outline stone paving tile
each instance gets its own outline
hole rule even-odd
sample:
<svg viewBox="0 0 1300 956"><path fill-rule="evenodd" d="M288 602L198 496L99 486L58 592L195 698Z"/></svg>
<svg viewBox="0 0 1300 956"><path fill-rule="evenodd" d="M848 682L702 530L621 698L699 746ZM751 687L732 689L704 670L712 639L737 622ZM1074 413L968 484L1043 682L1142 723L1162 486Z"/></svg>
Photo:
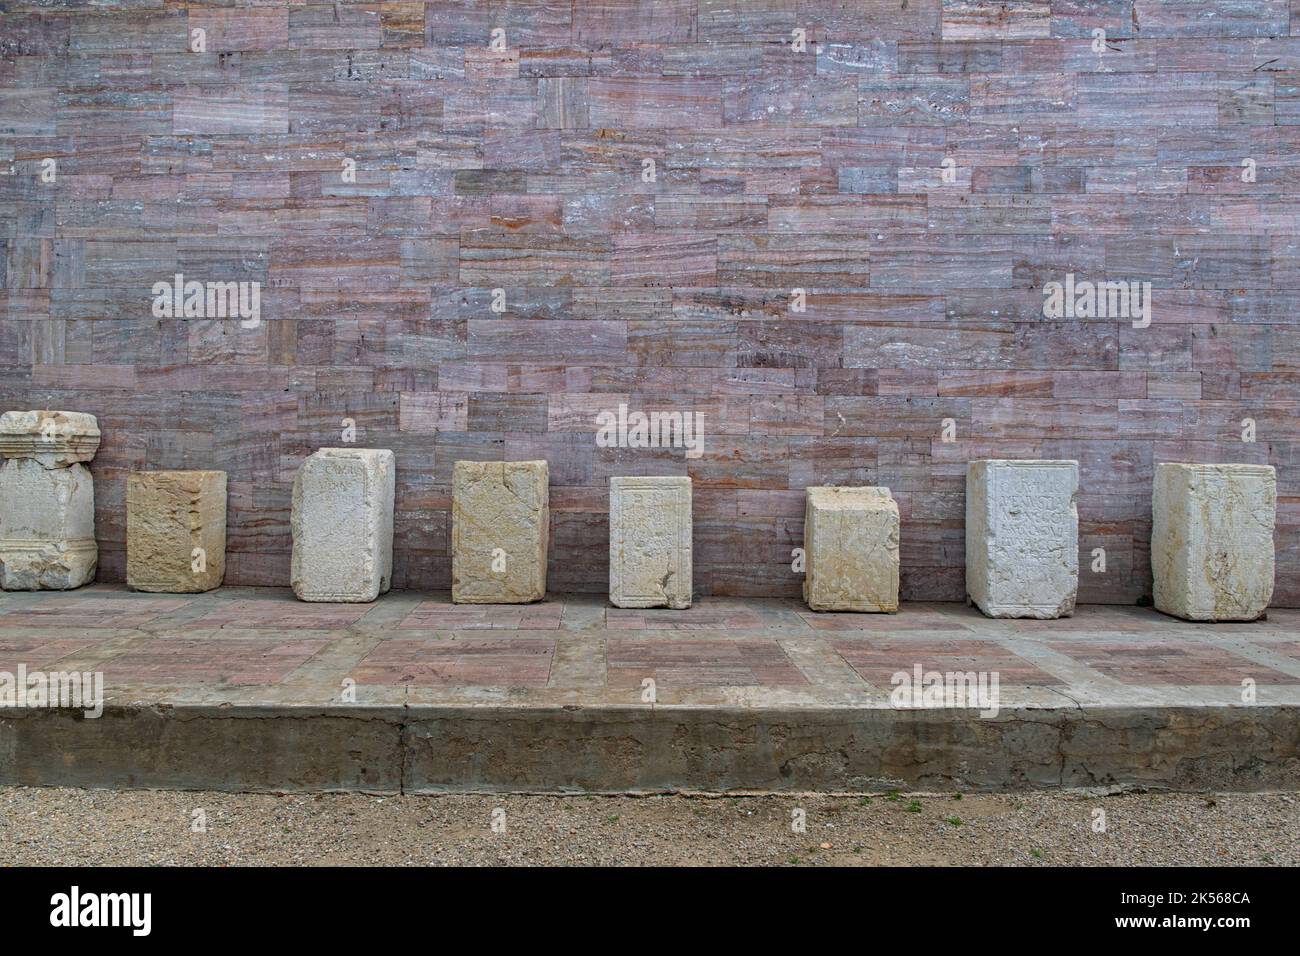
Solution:
<svg viewBox="0 0 1300 956"><path fill-rule="evenodd" d="M932 611L921 611L904 614L828 613L802 611L798 614L809 626L819 631L862 631L871 632L894 631L954 631L970 633L972 628L945 614Z"/></svg>
<svg viewBox="0 0 1300 956"><path fill-rule="evenodd" d="M911 674L917 664L925 671L999 673L999 684L1060 685L1066 683L993 641L973 640L882 640L874 639L858 642L834 642L833 648L861 678L878 687L889 688L893 674L902 671Z"/></svg>
<svg viewBox="0 0 1300 956"><path fill-rule="evenodd" d="M103 666L106 681L110 686L121 683L168 684L275 685L319 652L328 642L322 638L285 641L270 639L228 639L217 642L175 638L160 638L147 641L111 660Z"/></svg>
<svg viewBox="0 0 1300 956"><path fill-rule="evenodd" d="M15 674L19 664L24 664L29 672L46 666L61 659L80 652L94 645L96 641L63 638L50 640L14 638L15 639L0 639L0 670Z"/></svg>
<svg viewBox="0 0 1300 956"><path fill-rule="evenodd" d="M605 614L606 627L610 630L695 630L750 629L762 628L765 623L764 617L750 610L731 608L714 609L697 605L685 610L661 609L627 609L607 608Z"/></svg>
<svg viewBox="0 0 1300 956"><path fill-rule="evenodd" d="M1050 648L1090 666L1110 678L1129 685L1185 685L1189 686L1238 685L1244 678L1250 678L1261 684L1300 684L1300 678L1288 676L1226 650L1191 639L1150 638L1139 643L1089 640L1051 643Z"/></svg>
<svg viewBox="0 0 1300 956"><path fill-rule="evenodd" d="M1270 642L1259 645L1264 648L1275 653L1300 661L1300 640L1293 641L1284 641Z"/></svg>
<svg viewBox="0 0 1300 956"><path fill-rule="evenodd" d="M322 630L343 629L354 624L373 608L376 604L342 604L271 600L243 600L223 603L187 625L192 628L204 628L237 627L241 629L303 629Z"/></svg>
<svg viewBox="0 0 1300 956"><path fill-rule="evenodd" d="M0 627L41 627L130 629L150 623L162 615L181 609L190 602L184 598L138 598L126 600L118 598L86 598L77 596L59 600L47 600L41 603L25 607L0 607Z"/></svg>
<svg viewBox="0 0 1300 956"><path fill-rule="evenodd" d="M612 689L639 687L645 678L654 678L657 684L672 687L688 685L706 686L729 685L744 686L790 684L806 684L807 680L776 641L747 639L731 640L684 640L664 641L612 638L607 641L607 686Z"/></svg>
<svg viewBox="0 0 1300 956"><path fill-rule="evenodd" d="M437 601L425 601L412 610L399 624L401 629L418 628L449 630L496 629L510 630L533 629L547 630L560 628L566 606L560 601L523 605L506 604L498 605L458 605Z"/></svg>
<svg viewBox="0 0 1300 956"><path fill-rule="evenodd" d="M434 686L451 685L545 687L548 681L556 647L556 641L544 639L503 638L499 639L470 639L441 642L396 639L383 641L357 664L350 676L359 684Z"/></svg>

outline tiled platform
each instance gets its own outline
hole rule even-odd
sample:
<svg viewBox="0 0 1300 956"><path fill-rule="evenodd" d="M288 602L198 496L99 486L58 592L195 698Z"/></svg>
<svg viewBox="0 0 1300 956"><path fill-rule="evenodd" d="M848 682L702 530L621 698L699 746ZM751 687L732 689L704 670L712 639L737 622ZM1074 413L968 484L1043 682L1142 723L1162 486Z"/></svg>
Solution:
<svg viewBox="0 0 1300 956"><path fill-rule="evenodd" d="M560 596L529 606L452 606L446 593L394 592L366 605L303 604L286 590L235 588L167 599L98 585L74 593L0 593L0 670L102 671L107 704L103 718L85 720L78 711L0 710L0 783L289 789L434 790L870 789L884 787L1154 786L1193 789L1257 789L1300 785L1300 610L1273 609L1264 623L1191 625L1138 607L1082 606L1071 620L993 621L960 604L908 604L896 615L818 614L791 600L703 599L687 611L614 609L597 596ZM974 707L899 709L891 700L893 674L926 671L997 673L1000 695L997 717L979 717Z"/></svg>

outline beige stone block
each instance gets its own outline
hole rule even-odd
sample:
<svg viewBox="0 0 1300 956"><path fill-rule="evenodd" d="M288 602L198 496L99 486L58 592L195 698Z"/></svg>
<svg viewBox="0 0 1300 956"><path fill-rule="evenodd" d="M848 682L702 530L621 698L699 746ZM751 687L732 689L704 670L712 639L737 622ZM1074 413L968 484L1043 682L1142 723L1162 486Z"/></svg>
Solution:
<svg viewBox="0 0 1300 956"><path fill-rule="evenodd" d="M127 584L137 591L185 593L208 591L221 585L224 576L227 502L227 475L223 471L148 471L129 475L127 489Z"/></svg>
<svg viewBox="0 0 1300 956"><path fill-rule="evenodd" d="M1274 467L1258 465L1157 463L1153 491L1153 519L1151 553L1154 605L1165 613L1195 621L1247 621L1257 619L1268 606L1274 587L1274 528L1276 517L1276 477Z"/></svg>
<svg viewBox="0 0 1300 956"><path fill-rule="evenodd" d="M395 455L388 449L323 448L306 459L298 471L293 488L291 522L293 541L291 583L300 600L318 602L370 602L391 587L395 469Z"/></svg>
<svg viewBox="0 0 1300 956"><path fill-rule="evenodd" d="M1076 503L1078 463L1066 460L975 460L968 463L966 490L966 585L971 601L990 617L1050 619L1073 614L1078 584L1078 519Z"/></svg>
<svg viewBox="0 0 1300 956"><path fill-rule="evenodd" d="M680 609L690 608L692 597L692 498L690 477L610 477L610 601L615 607L630 608L666 607Z"/></svg>
<svg viewBox="0 0 1300 956"><path fill-rule="evenodd" d="M452 600L456 603L525 603L540 600L545 597L549 532L549 486L547 461L499 462L456 461L453 468L452 579Z"/></svg>
<svg viewBox="0 0 1300 956"><path fill-rule="evenodd" d="M821 611L895 612L898 607L899 581L899 510L887 487L831 487L815 486L806 489L804 598L811 609Z"/></svg>
<svg viewBox="0 0 1300 956"><path fill-rule="evenodd" d="M12 458L0 466L0 588L7 590L63 590L79 587L94 580L97 563L97 548L94 535L94 493L92 477L86 466L80 463L50 468L34 458Z"/></svg>
<svg viewBox="0 0 1300 956"><path fill-rule="evenodd" d="M36 460L48 469L92 461L99 445L101 435L95 416L87 413L46 410L10 411L0 415L0 456Z"/></svg>

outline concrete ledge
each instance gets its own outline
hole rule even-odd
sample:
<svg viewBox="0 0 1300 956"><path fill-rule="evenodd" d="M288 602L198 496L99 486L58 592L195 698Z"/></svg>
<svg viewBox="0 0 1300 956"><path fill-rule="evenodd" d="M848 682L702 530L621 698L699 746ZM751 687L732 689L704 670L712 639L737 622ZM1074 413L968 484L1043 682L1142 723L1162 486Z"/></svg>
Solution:
<svg viewBox="0 0 1300 956"><path fill-rule="evenodd" d="M6 711L0 726L0 785L286 791L436 792L441 791L852 791L896 788L975 791L1092 787L1244 791L1300 788L1300 707L1235 706L1073 708L1006 708L995 718L981 718L971 710L898 710L881 707L810 708L606 707L182 706L110 706L98 720L61 710Z"/></svg>

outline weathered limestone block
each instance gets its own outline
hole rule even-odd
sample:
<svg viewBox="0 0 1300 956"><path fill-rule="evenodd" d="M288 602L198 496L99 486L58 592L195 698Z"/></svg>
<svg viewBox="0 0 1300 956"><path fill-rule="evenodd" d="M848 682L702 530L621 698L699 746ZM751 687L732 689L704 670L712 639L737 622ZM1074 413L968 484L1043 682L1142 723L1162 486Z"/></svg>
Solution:
<svg viewBox="0 0 1300 956"><path fill-rule="evenodd" d="M131 474L127 482L127 584L137 591L187 593L207 591L220 586L224 576L226 521L227 477L224 471L162 471Z"/></svg>
<svg viewBox="0 0 1300 956"><path fill-rule="evenodd" d="M49 469L91 461L99 446L101 434L94 415L67 411L32 410L28 411L9 411L0 416L0 456L36 460Z"/></svg>
<svg viewBox="0 0 1300 956"><path fill-rule="evenodd" d="M6 412L0 416L0 454L8 459L0 469L0 588L7 590L74 589L93 580L97 564L97 550L94 534L94 495L92 475L83 463L92 460L100 442L100 432L94 415L66 411L36 410Z"/></svg>
<svg viewBox="0 0 1300 956"><path fill-rule="evenodd" d="M1076 502L1079 465L1074 461L1048 460L978 460L969 462L966 489L966 587L971 600L989 617L1050 619L1073 614L1078 586L1078 520Z"/></svg>
<svg viewBox="0 0 1300 956"><path fill-rule="evenodd" d="M0 588L7 590L65 590L79 587L94 580L97 563L97 549L94 533L94 494L92 478L87 466L79 463L50 468L31 458L13 458L0 465Z"/></svg>
<svg viewBox="0 0 1300 956"><path fill-rule="evenodd" d="M547 461L499 462L456 461L453 468L452 600L456 603L524 603L541 600L545 596L549 531L549 490Z"/></svg>
<svg viewBox="0 0 1300 956"><path fill-rule="evenodd" d="M370 602L391 587L395 471L395 457L390 449L322 448L306 459L296 475L292 497L291 528L293 540L291 585L300 600L319 602Z"/></svg>
<svg viewBox="0 0 1300 956"><path fill-rule="evenodd" d="M1257 465L1157 463L1154 482L1151 556L1155 608L1172 615L1196 621L1253 621L1264 612L1272 596L1274 584L1274 528L1276 516L1276 476L1274 467Z"/></svg>
<svg viewBox="0 0 1300 956"><path fill-rule="evenodd" d="M692 597L692 493L690 477L610 477L610 601L615 607L628 608L668 607L678 609L690 608Z"/></svg>
<svg viewBox="0 0 1300 956"><path fill-rule="evenodd" d="M898 607L899 581L899 509L888 489L883 487L836 487L816 486L806 488L804 599L812 610L823 611L896 612Z"/></svg>

